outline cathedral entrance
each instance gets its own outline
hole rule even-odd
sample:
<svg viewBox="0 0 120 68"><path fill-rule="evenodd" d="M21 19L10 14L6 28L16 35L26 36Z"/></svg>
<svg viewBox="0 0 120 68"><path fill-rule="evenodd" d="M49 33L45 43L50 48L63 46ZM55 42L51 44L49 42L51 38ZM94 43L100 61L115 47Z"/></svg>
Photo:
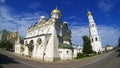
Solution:
<svg viewBox="0 0 120 68"><path fill-rule="evenodd" d="M29 53L29 57L31 57L33 53L34 45L33 46L34 42L35 41L31 40L28 46Z"/></svg>

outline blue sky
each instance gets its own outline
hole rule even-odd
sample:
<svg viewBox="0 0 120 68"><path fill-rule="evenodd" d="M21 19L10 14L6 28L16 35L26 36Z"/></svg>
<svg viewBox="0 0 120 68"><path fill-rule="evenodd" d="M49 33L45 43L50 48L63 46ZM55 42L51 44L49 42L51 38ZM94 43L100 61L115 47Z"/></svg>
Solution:
<svg viewBox="0 0 120 68"><path fill-rule="evenodd" d="M11 31L16 31L18 28L20 35L21 35L25 37L26 31L28 27L29 27L38 21L41 15L45 15L48 19L50 16L50 14L53 9L57 6L59 6L58 7L62 13L62 22L67 21L69 25L71 30L72 30L72 40L73 44L80 45L82 46L83 40L82 42L81 36L85 35L89 35L88 25L87 10L90 10L92 13L97 26L98 31L102 39L102 43L104 47L106 44L115 45L117 44L118 38L120 35L120 14L120 1L118 0L0 0L0 31L3 29L7 29Z"/></svg>

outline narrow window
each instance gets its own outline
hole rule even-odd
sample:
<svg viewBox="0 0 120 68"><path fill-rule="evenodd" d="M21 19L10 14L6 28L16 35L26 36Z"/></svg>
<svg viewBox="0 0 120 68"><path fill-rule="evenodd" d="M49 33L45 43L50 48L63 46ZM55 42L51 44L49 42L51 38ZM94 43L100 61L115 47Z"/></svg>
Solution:
<svg viewBox="0 0 120 68"><path fill-rule="evenodd" d="M96 36L95 40L98 41L97 37Z"/></svg>
<svg viewBox="0 0 120 68"><path fill-rule="evenodd" d="M69 52L70 51L67 51L67 55Z"/></svg>
<svg viewBox="0 0 120 68"><path fill-rule="evenodd" d="M92 27L94 27L94 24L92 24Z"/></svg>
<svg viewBox="0 0 120 68"><path fill-rule="evenodd" d="M94 41L92 37L92 43Z"/></svg>

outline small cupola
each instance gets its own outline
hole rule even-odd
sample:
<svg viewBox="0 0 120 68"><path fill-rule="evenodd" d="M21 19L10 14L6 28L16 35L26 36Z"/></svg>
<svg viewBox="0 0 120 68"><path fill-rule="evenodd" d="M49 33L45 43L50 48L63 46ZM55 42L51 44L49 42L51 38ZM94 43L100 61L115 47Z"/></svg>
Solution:
<svg viewBox="0 0 120 68"><path fill-rule="evenodd" d="M88 16L92 15L92 12L90 12L89 9L87 14Z"/></svg>
<svg viewBox="0 0 120 68"><path fill-rule="evenodd" d="M53 18L55 18L59 19L62 15L60 10L56 7L53 11L52 9L51 16Z"/></svg>

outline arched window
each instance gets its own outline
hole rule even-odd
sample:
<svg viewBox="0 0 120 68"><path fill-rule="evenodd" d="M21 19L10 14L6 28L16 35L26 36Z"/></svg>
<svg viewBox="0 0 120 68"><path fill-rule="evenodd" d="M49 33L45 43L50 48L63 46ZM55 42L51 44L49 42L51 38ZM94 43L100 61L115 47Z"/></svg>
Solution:
<svg viewBox="0 0 120 68"><path fill-rule="evenodd" d="M70 51L65 52L68 54L69 52Z"/></svg>
<svg viewBox="0 0 120 68"><path fill-rule="evenodd" d="M30 44L34 44L34 41L32 40L31 39Z"/></svg>
<svg viewBox="0 0 120 68"><path fill-rule="evenodd" d="M92 43L94 41L92 37Z"/></svg>
<svg viewBox="0 0 120 68"><path fill-rule="evenodd" d="M94 24L92 24L92 27L94 27Z"/></svg>
<svg viewBox="0 0 120 68"><path fill-rule="evenodd" d="M29 52L32 52L34 48L34 44L33 46L34 42L35 41L31 40L28 46Z"/></svg>
<svg viewBox="0 0 120 68"><path fill-rule="evenodd" d="M37 44L41 45L40 44L42 43L42 39L40 38L37 39Z"/></svg>
<svg viewBox="0 0 120 68"><path fill-rule="evenodd" d="M95 40L98 41L98 38L96 36Z"/></svg>

